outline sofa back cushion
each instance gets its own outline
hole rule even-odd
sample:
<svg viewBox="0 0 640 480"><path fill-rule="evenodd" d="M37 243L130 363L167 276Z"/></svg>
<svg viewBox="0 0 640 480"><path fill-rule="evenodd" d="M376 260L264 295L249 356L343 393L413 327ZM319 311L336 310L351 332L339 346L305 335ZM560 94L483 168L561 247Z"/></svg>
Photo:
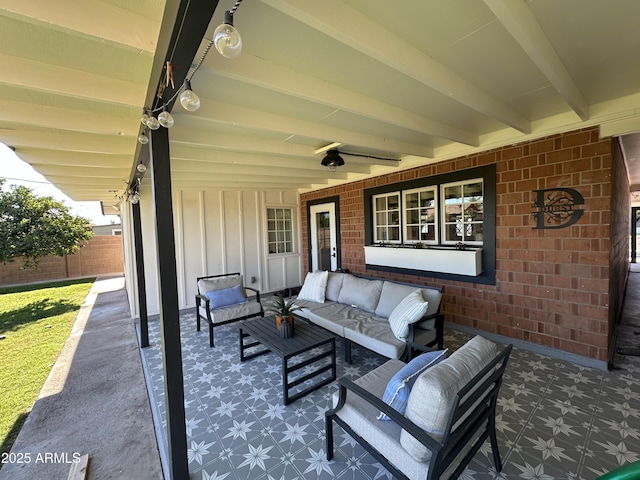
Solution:
<svg viewBox="0 0 640 480"><path fill-rule="evenodd" d="M205 294L208 292L230 288L239 285L243 286L243 277L239 274L234 274L225 276L202 279L198 280L198 290L200 294Z"/></svg>
<svg viewBox="0 0 640 480"><path fill-rule="evenodd" d="M376 309L384 282L380 280L370 280L346 274L343 280L343 284L338 297L338 302L344 304L354 306L368 312L373 313Z"/></svg>
<svg viewBox="0 0 640 480"><path fill-rule="evenodd" d="M379 302L375 310L375 314L382 317L389 318L394 309L410 294L416 290L417 286L408 285L385 280L380 296ZM442 294L440 290L436 288L420 288L423 297L429 304L426 315L431 315L437 313L440 305Z"/></svg>
<svg viewBox="0 0 640 480"><path fill-rule="evenodd" d="M444 435L452 410L454 400L457 393L498 355L497 345L482 337L476 336L452 354L449 358L430 368L418 377L410 393L406 413L407 418L423 429L439 442ZM409 434L403 430L400 438L401 444L413 458L420 462L428 460L432 452Z"/></svg>
<svg viewBox="0 0 640 480"><path fill-rule="evenodd" d="M325 297L326 300L331 301L338 301L339 296L343 283L344 277L347 276L343 273L335 272L329 272L327 282Z"/></svg>

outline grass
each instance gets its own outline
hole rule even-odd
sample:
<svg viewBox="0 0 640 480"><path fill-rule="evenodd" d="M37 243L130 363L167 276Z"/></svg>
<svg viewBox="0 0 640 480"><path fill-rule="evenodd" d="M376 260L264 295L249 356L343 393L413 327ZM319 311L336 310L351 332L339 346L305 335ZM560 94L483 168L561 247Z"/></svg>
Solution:
<svg viewBox="0 0 640 480"><path fill-rule="evenodd" d="M2 389L0 404L0 455L10 450L22 426L69 335L77 314L95 279L90 278L78 280L0 289L0 384Z"/></svg>

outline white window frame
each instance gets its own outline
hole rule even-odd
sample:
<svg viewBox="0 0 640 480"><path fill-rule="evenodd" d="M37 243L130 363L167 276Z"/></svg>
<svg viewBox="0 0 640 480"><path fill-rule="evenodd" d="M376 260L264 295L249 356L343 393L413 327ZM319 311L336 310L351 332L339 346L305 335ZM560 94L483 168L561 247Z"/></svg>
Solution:
<svg viewBox="0 0 640 480"><path fill-rule="evenodd" d="M402 192L402 213L401 217L402 221L402 237L405 244L410 244L421 243L433 245L439 245L439 205L438 190L436 185L432 185L403 191ZM407 196L413 194L418 194L418 203L420 194L424 192L433 192L434 202L433 208L434 210L434 222L427 224L435 229L434 240L408 240L408 227L417 225L409 222L409 210L416 210L420 211L423 208L418 204L417 208L409 208L408 205ZM422 215L419 211L420 221L419 226L422 226L421 217L422 219Z"/></svg>
<svg viewBox="0 0 640 480"><path fill-rule="evenodd" d="M446 197L445 192L446 188L461 186L461 203L462 209L464 212L465 198L464 187L467 185L480 183L482 187L482 202L484 212L484 200L485 192L483 178L476 178L455 182L448 183L440 185L441 211L441 228L442 236L441 243L447 245L454 245L461 242L467 245L482 246L484 241L470 240L466 235L466 230L473 224L484 225L484 218L480 221L469 221L455 222L461 224L456 228L461 228L462 237L452 240L447 240L446 236L447 232L447 226L455 224L452 222L448 222L446 212Z"/></svg>
<svg viewBox="0 0 640 480"><path fill-rule="evenodd" d="M266 238L267 254L270 256L278 256L296 254L295 224L296 218L296 211L294 207L288 206L266 206L265 214L266 228ZM269 223L269 210L289 210L290 214L289 222L290 220L290 240L286 240L286 229L280 229L278 223L277 212L274 212L275 218L275 229L271 230ZM286 246L289 242L291 250L279 251L281 242ZM276 237L275 241L270 241L270 233L275 233ZM276 252L271 253L270 248L273 243L276 247Z"/></svg>
<svg viewBox="0 0 640 480"><path fill-rule="evenodd" d="M389 192L372 196L373 230L373 239L374 243L381 243L402 244L402 218L403 214L401 201L402 199L401 191L392 191L394 192ZM397 196L398 202L398 222L397 226L399 234L397 240L382 239L378 237L378 227L386 227L388 235L389 229L396 226L391 224L378 225L378 220L377 199L383 197L387 198L393 196ZM388 210L383 210L388 213L393 210Z"/></svg>

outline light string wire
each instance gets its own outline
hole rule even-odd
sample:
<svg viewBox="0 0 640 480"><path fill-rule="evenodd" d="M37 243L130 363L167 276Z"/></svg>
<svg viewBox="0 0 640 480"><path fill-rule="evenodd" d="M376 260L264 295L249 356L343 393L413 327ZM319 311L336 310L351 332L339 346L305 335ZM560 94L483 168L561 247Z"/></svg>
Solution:
<svg viewBox="0 0 640 480"><path fill-rule="evenodd" d="M190 81L201 66L214 43L215 39L210 39L198 62L198 63L191 67L185 78L185 79ZM169 103L172 103L181 92L183 88L178 88L171 98L165 103L154 109L144 109L152 114L163 110L164 106ZM234 6L230 9L231 15L234 15L243 0L236 0ZM182 20L178 34L178 38L180 38L186 15L184 15ZM173 50L168 61L172 61L175 51L177 40L173 46ZM163 81L166 81L166 77L167 73L166 72Z"/></svg>

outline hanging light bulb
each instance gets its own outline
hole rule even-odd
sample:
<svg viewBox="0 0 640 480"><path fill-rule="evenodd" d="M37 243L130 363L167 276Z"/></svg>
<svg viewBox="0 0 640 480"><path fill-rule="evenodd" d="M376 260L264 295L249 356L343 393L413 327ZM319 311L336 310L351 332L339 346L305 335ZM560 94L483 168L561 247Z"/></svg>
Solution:
<svg viewBox="0 0 640 480"><path fill-rule="evenodd" d="M157 130L160 126L158 119L151 115L148 118L146 125L152 130Z"/></svg>
<svg viewBox="0 0 640 480"><path fill-rule="evenodd" d="M133 194L129 196L129 201L133 204L138 204L140 199L139 193L138 192L134 192Z"/></svg>
<svg viewBox="0 0 640 480"><path fill-rule="evenodd" d="M149 140L149 139L145 132L142 132L138 137L138 142L143 145L144 145L148 144Z"/></svg>
<svg viewBox="0 0 640 480"><path fill-rule="evenodd" d="M180 96L180 102L183 107L188 111L197 111L200 107L200 100L197 94L192 91L190 81L189 79L184 79L184 85L183 90Z"/></svg>
<svg viewBox="0 0 640 480"><path fill-rule="evenodd" d="M147 168L145 164L141 162L137 165L136 170L141 173L145 173L147 170Z"/></svg>
<svg viewBox="0 0 640 480"><path fill-rule="evenodd" d="M142 117L141 115L141 123L146 126L149 116L146 110L143 113Z"/></svg>
<svg viewBox="0 0 640 480"><path fill-rule="evenodd" d="M158 116L158 120L160 124L161 125L166 128L171 128L174 124L174 120L172 116L166 109L166 105L163 106L163 110Z"/></svg>
<svg viewBox="0 0 640 480"><path fill-rule="evenodd" d="M241 53L242 45L242 39L237 29L233 25L233 14L230 10L225 12L225 21L214 30L214 43L217 50L221 55L227 58L236 58Z"/></svg>

